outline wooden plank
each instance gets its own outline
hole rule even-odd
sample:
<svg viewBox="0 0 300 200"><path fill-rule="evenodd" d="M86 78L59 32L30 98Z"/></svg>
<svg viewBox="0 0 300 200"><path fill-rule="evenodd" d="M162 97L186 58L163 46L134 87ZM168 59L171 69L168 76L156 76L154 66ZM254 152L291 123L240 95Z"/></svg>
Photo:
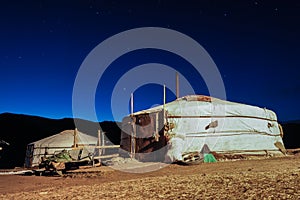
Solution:
<svg viewBox="0 0 300 200"><path fill-rule="evenodd" d="M94 157L94 159L98 159L107 158L117 157L120 155L118 154L112 154L110 155L106 155Z"/></svg>
<svg viewBox="0 0 300 200"><path fill-rule="evenodd" d="M52 147L34 147L34 149L71 149L74 147L63 147L59 146L61 147L57 146L56 147L54 146Z"/></svg>
<svg viewBox="0 0 300 200"><path fill-rule="evenodd" d="M120 145L111 145L107 146L92 146L97 149L102 149L115 148L120 148Z"/></svg>
<svg viewBox="0 0 300 200"><path fill-rule="evenodd" d="M287 149L288 152L295 153L300 152L300 148L295 148L297 149Z"/></svg>
<svg viewBox="0 0 300 200"><path fill-rule="evenodd" d="M120 145L112 145L102 146L88 145L80 145L82 146L75 148L71 148L74 149L81 149L85 147L88 148L88 147L92 148L96 148L96 149L100 148L104 149L109 148L120 148Z"/></svg>

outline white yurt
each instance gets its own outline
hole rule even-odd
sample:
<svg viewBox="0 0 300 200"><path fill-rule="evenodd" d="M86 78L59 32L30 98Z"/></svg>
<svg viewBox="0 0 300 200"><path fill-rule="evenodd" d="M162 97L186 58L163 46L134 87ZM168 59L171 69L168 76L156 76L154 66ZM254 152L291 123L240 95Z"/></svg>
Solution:
<svg viewBox="0 0 300 200"><path fill-rule="evenodd" d="M283 155L285 150L282 138L283 135L281 127L278 123L276 115L273 111L265 108L227 101L207 96L199 95L192 95L179 98L172 102L156 107L150 109L137 112L123 118L121 140L121 148L141 159L160 160L162 161L167 158L172 161L182 160L182 155L191 152L200 152L204 145L207 145L211 151L221 154L270 155Z"/></svg>
<svg viewBox="0 0 300 200"><path fill-rule="evenodd" d="M66 130L54 135L45 138L31 143L27 145L25 160L25 167L34 167L38 165L42 157L46 155L52 155L57 152L64 150L71 150L75 147L81 147L79 146L85 147L82 153L81 157L84 157L93 152L95 149L90 147L97 145L97 138L83 133L76 129L74 130Z"/></svg>

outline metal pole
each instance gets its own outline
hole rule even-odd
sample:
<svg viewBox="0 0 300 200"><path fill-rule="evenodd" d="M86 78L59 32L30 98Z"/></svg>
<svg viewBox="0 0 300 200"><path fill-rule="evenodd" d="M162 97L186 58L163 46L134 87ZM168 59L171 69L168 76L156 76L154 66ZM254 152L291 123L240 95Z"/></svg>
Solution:
<svg viewBox="0 0 300 200"><path fill-rule="evenodd" d="M177 71L176 73L176 97L178 100L179 96L179 75Z"/></svg>
<svg viewBox="0 0 300 200"><path fill-rule="evenodd" d="M166 101L166 86L164 83L163 92L163 109L164 121L164 125L166 122L166 111L165 107Z"/></svg>
<svg viewBox="0 0 300 200"><path fill-rule="evenodd" d="M131 117L133 114L134 109L133 108L134 104L133 100L134 101L133 97L133 93L131 93Z"/></svg>

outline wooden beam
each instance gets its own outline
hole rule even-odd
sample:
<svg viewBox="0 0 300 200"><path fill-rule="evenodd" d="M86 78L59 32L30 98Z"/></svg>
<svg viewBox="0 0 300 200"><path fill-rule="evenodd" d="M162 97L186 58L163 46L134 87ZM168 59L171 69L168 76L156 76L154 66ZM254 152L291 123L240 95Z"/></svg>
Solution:
<svg viewBox="0 0 300 200"><path fill-rule="evenodd" d="M111 145L107 146L90 146L95 148L98 149L103 149L116 148L120 148L120 145Z"/></svg>
<svg viewBox="0 0 300 200"><path fill-rule="evenodd" d="M108 158L117 157L120 155L118 154L112 154L110 155L97 156L93 158L95 159L99 159Z"/></svg>

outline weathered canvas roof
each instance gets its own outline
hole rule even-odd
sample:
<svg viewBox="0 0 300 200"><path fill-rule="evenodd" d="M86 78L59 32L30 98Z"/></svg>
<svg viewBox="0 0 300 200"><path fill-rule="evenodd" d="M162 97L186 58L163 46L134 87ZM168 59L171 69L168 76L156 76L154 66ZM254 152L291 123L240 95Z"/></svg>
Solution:
<svg viewBox="0 0 300 200"><path fill-rule="evenodd" d="M37 147L72 147L74 140L74 130L66 130L59 133L42 139L31 143L28 145L34 144L36 148ZM97 138L83 133L79 131L77 131L77 140L78 144L96 144L97 142Z"/></svg>
<svg viewBox="0 0 300 200"><path fill-rule="evenodd" d="M168 111L169 115L192 116L201 116L205 117L205 116L209 117L214 116L235 116L239 115L258 118L265 118L273 120L277 120L276 115L274 112L268 109L250 105L228 101L222 100L217 98L201 95L188 95L190 96L185 96L177 99L177 100L170 102L165 105L165 109ZM136 112L134 115L137 115L145 113L157 112L163 110L163 105L158 106L149 109Z"/></svg>

